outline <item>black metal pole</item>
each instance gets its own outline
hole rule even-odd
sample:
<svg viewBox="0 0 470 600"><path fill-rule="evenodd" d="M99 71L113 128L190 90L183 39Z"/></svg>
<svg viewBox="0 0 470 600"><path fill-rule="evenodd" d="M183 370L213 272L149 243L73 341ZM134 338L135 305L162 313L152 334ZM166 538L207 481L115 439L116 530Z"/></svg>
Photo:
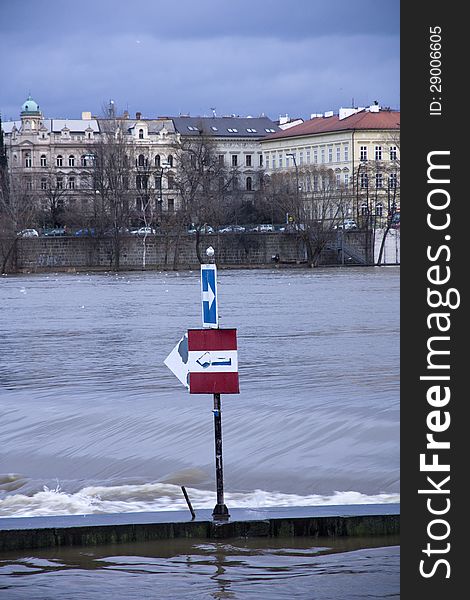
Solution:
<svg viewBox="0 0 470 600"><path fill-rule="evenodd" d="M216 477L217 503L212 514L214 519L225 519L230 516L227 508L224 502L223 468L222 453L222 436L221 413L221 405L220 394L216 393L214 395L214 420L215 442Z"/></svg>

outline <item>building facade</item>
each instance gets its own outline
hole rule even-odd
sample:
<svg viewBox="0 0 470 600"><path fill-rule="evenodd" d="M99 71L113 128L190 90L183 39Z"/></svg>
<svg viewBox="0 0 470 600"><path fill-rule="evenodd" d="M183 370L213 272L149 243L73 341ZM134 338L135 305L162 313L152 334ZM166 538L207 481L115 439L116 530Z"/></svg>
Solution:
<svg viewBox="0 0 470 600"><path fill-rule="evenodd" d="M297 172L299 192L307 203L317 193L327 189L346 205L342 214L359 220L367 215L382 223L400 208L400 185L399 176L400 154L400 113L374 105L367 108L351 109L341 109L336 115L332 112L312 116L310 120L267 137L260 141L266 175ZM330 211L332 219L337 211L332 203Z"/></svg>
<svg viewBox="0 0 470 600"><path fill-rule="evenodd" d="M210 116L198 117L184 116L149 119L138 113L131 119L126 110L120 117L115 114L112 101L104 118L94 117L88 112L83 112L81 119L65 119L45 118L37 102L31 96L22 104L19 121L3 122L4 141L10 176L22 188L21 193L30 197L47 212L53 204L73 207L76 213L91 213L100 195L106 193L104 184L97 181L97 163L100 144L116 145L114 154L118 156L117 146L125 148L126 173L121 176L136 215L146 200L152 196L160 212L171 213L178 210L182 201L175 181L178 177L178 150L186 140L205 138L211 140L212 147L219 160L232 175L233 185L245 201L252 201L261 181L264 168L262 151L259 143L261 139L280 130L276 123L267 117Z"/></svg>

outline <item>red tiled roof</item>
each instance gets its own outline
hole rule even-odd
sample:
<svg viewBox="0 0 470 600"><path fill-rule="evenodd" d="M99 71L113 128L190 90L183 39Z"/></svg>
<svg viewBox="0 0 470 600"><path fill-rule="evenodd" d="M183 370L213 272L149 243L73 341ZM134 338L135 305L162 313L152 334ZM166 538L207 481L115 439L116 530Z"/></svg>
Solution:
<svg viewBox="0 0 470 600"><path fill-rule="evenodd" d="M303 123L298 125L265 137L264 140L295 137L347 130L385 129L396 130L400 128L400 111L395 111L381 110L377 112L362 111L340 120L338 115L327 117L316 117Z"/></svg>

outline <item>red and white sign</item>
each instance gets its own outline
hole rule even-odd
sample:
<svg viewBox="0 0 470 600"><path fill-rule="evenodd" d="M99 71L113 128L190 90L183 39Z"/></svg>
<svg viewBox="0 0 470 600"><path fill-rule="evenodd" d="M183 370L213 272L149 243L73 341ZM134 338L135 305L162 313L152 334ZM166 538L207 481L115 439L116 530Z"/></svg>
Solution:
<svg viewBox="0 0 470 600"><path fill-rule="evenodd" d="M190 394L212 394L216 393L231 394L239 393L238 360L236 329L189 329L188 334L188 359Z"/></svg>

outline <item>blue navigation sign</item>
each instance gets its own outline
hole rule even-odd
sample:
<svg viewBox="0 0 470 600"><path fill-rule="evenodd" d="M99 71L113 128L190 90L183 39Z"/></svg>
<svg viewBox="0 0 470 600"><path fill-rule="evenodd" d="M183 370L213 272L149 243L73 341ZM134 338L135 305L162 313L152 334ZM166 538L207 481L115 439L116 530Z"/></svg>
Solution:
<svg viewBox="0 0 470 600"><path fill-rule="evenodd" d="M201 264L201 281L202 303L202 323L203 327L218 328L217 286L216 264Z"/></svg>

